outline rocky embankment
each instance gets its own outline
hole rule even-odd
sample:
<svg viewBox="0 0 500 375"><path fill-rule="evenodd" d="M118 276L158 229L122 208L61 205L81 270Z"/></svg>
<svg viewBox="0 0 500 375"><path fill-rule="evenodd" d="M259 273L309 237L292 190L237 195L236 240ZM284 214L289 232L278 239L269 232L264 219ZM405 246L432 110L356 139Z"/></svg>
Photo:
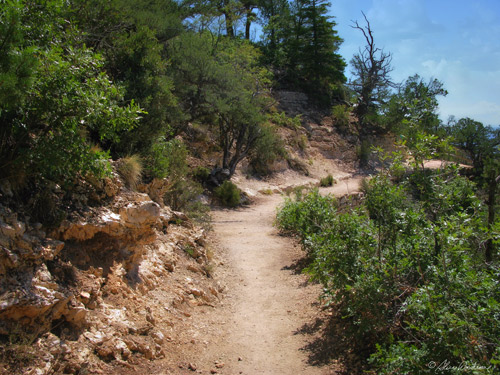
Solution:
<svg viewBox="0 0 500 375"><path fill-rule="evenodd" d="M55 228L47 231L40 223L31 223L27 217L21 220L15 212L4 206L0 206L0 335L3 339L0 348L0 373L46 374L59 372L70 373L108 373L118 364L129 367L141 360L163 357L175 339L175 325L190 315L190 309L198 305L215 304L222 288L209 278L211 267L204 231L194 226L186 216L165 206L160 198L162 183L157 181L140 189L150 194L135 192L125 189L119 178L115 177L100 184L97 190L106 205L84 208Z"/></svg>

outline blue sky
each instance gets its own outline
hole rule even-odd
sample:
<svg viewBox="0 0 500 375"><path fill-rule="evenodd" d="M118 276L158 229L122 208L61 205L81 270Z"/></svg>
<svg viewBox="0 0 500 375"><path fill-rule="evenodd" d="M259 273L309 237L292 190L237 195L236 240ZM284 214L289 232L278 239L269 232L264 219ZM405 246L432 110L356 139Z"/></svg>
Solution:
<svg viewBox="0 0 500 375"><path fill-rule="evenodd" d="M394 82L400 82L417 73L425 79L438 78L449 92L448 97L440 99L440 117L445 122L451 114L458 118L469 117L488 125L500 125L500 0L332 0L331 13L335 18L339 35L345 40L340 49L341 55L349 62L353 56L365 43L361 31L351 28L352 20L358 20L361 26L364 22L361 10L365 13L370 22L374 35L376 45L393 55L392 65L394 69L391 75ZM350 76L350 65L345 72Z"/></svg>

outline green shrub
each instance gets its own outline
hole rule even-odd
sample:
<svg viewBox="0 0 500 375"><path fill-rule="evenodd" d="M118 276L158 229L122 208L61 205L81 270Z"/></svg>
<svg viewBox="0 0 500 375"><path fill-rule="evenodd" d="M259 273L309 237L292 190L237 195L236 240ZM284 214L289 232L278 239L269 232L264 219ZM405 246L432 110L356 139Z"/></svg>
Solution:
<svg viewBox="0 0 500 375"><path fill-rule="evenodd" d="M282 159L286 157L287 153L284 147L283 142L277 133L275 127L267 125L263 125L261 128L261 134L257 141L251 156L249 164L252 171L258 175L263 175L261 176L269 175L272 171L272 167L275 162L281 158Z"/></svg>
<svg viewBox="0 0 500 375"><path fill-rule="evenodd" d="M190 244L184 246L184 250L190 257L194 258L195 256L195 250L192 245L188 245Z"/></svg>
<svg viewBox="0 0 500 375"><path fill-rule="evenodd" d="M337 105L333 107L331 113L337 128L342 131L346 131L349 127L350 115L351 112L350 108L345 105Z"/></svg>
<svg viewBox="0 0 500 375"><path fill-rule="evenodd" d="M360 191L364 193L366 195L368 192L370 188L369 181L370 180L365 177L361 179L360 186Z"/></svg>
<svg viewBox="0 0 500 375"><path fill-rule="evenodd" d="M146 163L147 173L149 178L167 178L171 184L171 186L164 196L164 202L173 209L179 211L183 211L192 219L204 226L209 226L210 221L208 213L209 207L200 200L203 193L203 186L199 183L206 180L210 172L207 168L199 167L194 170L191 174L193 179L188 176L189 168L187 164L187 160L188 150L181 140L177 139L166 140L163 136L157 140L151 148L146 158Z"/></svg>
<svg viewBox="0 0 500 375"><path fill-rule="evenodd" d="M434 374L437 370L444 374L460 374L463 368L472 369L470 373L494 374L498 372L500 363L500 298L498 262L485 263L481 250L487 237L484 227L484 212L474 194L472 184L452 170L421 174L418 169L413 175L395 183L389 172L376 176L364 184L366 197L360 209L349 213L338 213L315 192L295 201L288 199L277 213L277 226L284 231L291 231L299 236L311 261L306 270L312 278L323 283L325 301L332 304L343 318L346 334L360 346L359 351L371 352L369 373L386 374Z"/></svg>
<svg viewBox="0 0 500 375"><path fill-rule="evenodd" d="M110 173L109 153L93 148L90 135L103 144L108 144L118 141L119 137L135 126L140 109L133 103L126 107L121 107L117 104L122 102L123 90L112 84L107 76L102 73L103 65L102 59L89 50L69 47L54 47L48 50L38 49L29 53L36 56L39 62L31 73L30 86L23 89L23 98L4 109L4 102L0 106L0 123L2 123L2 139L8 140L8 147L0 148L0 165L14 166L8 172L14 173L14 178L18 175L27 175L36 179L44 178L60 184L70 184L75 177L91 175L100 178ZM17 55L17 47L12 46L12 51L7 50L2 56Z"/></svg>
<svg viewBox="0 0 500 375"><path fill-rule="evenodd" d="M274 191L272 189L268 188L267 189L261 190L260 193L266 195L273 195L274 193Z"/></svg>
<svg viewBox="0 0 500 375"><path fill-rule="evenodd" d="M293 118L286 115L285 112L274 112L269 115L269 117L270 121L278 126L282 127L286 127L291 129L293 130L297 130L301 127L302 123L301 124L302 119L300 114L294 117Z"/></svg>
<svg viewBox="0 0 500 375"><path fill-rule="evenodd" d="M300 150L304 151L307 147L308 143L308 139L306 135L301 135L299 138L297 143Z"/></svg>
<svg viewBox="0 0 500 375"><path fill-rule="evenodd" d="M149 179L158 178L168 178L173 181L178 180L186 175L188 171L186 160L188 152L187 149L181 140L177 139L166 140L166 137L160 137L152 145L149 151L145 157L145 170L146 174Z"/></svg>
<svg viewBox="0 0 500 375"><path fill-rule="evenodd" d="M241 196L240 191L236 185L230 181L225 181L222 185L216 188L214 192L216 196L223 205L229 207L235 207L240 204Z"/></svg>
<svg viewBox="0 0 500 375"><path fill-rule="evenodd" d="M201 197L204 190L200 183L187 178L183 178L175 182L165 194L164 199L165 204L169 205L173 210L185 212L189 217L200 224L209 226L210 220L208 213L209 209L208 205L202 202Z"/></svg>
<svg viewBox="0 0 500 375"><path fill-rule="evenodd" d="M306 135L304 134L297 133L293 138L290 143L292 145L299 148L301 151L305 151L308 145L308 139Z"/></svg>
<svg viewBox="0 0 500 375"><path fill-rule="evenodd" d="M336 199L332 196L321 196L317 188L302 197L301 193L297 193L295 201L287 197L284 205L279 208L276 220L276 224L279 229L284 232L296 232L306 242L311 235L322 231L324 226L336 215Z"/></svg>
<svg viewBox="0 0 500 375"><path fill-rule="evenodd" d="M207 169L209 168L198 166L200 167L196 167L192 172L192 175L194 179L202 183L207 181L210 175L210 169Z"/></svg>
<svg viewBox="0 0 500 375"><path fill-rule="evenodd" d="M328 174L328 175L320 180L320 186L323 187L328 187L333 186L336 182L332 175L330 174Z"/></svg>

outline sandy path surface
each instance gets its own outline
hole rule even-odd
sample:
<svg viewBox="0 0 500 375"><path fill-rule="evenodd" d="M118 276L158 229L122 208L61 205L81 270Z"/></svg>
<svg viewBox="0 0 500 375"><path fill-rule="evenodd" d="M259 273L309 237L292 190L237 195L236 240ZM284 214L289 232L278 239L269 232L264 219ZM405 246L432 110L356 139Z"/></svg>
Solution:
<svg viewBox="0 0 500 375"><path fill-rule="evenodd" d="M312 353L305 349L313 338L310 333L305 332L320 310L318 302L321 286L307 282L307 277L299 272L297 266L304 255L298 244L291 238L280 236L273 226L277 207L284 201L280 194L259 195L254 198L251 206L234 210L218 210L213 213L214 231L224 252L227 273L224 280L228 290L223 306L218 308L210 323L220 328L198 360L206 368L211 365L210 373L227 374L278 374L282 375L299 374L311 375L318 374L336 374L335 366L316 367L311 359ZM356 190L360 179L343 180L332 188L322 191L338 195L350 193Z"/></svg>
<svg viewBox="0 0 500 375"><path fill-rule="evenodd" d="M295 334L307 320L309 314L313 314L311 304L315 302L320 291L318 285L307 284L304 276L295 274L292 268L297 256L297 249L291 239L279 236L276 229L272 226L277 206L283 201L280 195L260 197L252 207L229 211L218 211L214 213L214 229L222 244L226 248L233 274L234 282L231 292L231 310L229 320L231 326L225 344L220 348L222 353L226 353L228 361L223 373L232 374L324 374L320 369L307 365L307 354L300 350L306 343L303 336Z"/></svg>

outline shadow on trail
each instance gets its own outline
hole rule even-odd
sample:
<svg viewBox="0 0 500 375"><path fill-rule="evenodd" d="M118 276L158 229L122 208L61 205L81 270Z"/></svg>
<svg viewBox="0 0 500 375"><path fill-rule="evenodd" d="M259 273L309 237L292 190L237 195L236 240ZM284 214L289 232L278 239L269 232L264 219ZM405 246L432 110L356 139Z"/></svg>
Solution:
<svg viewBox="0 0 500 375"><path fill-rule="evenodd" d="M306 257L301 257L291 264L292 265L285 266L280 270L291 271L293 275L297 275L304 274L306 269L311 263L311 262L310 258ZM316 285L317 281L313 281L308 278L300 284L300 287L306 287L312 283Z"/></svg>
<svg viewBox="0 0 500 375"><path fill-rule="evenodd" d="M305 257L301 257L295 261L291 264L282 268L282 270L292 271L294 275L298 275L303 274L305 269L311 264L311 260L309 258Z"/></svg>
<svg viewBox="0 0 500 375"><path fill-rule="evenodd" d="M367 348L361 349L363 347L362 343L356 343L351 334L348 327L349 323L344 320L337 314L333 313L330 309L325 309L321 316L305 324L293 333L296 335L310 336L309 342L301 349L308 354L307 364L314 366L327 366L333 363L337 363L342 365L343 371L334 373L340 375L353 375L362 374L364 369L364 362L369 354Z"/></svg>

